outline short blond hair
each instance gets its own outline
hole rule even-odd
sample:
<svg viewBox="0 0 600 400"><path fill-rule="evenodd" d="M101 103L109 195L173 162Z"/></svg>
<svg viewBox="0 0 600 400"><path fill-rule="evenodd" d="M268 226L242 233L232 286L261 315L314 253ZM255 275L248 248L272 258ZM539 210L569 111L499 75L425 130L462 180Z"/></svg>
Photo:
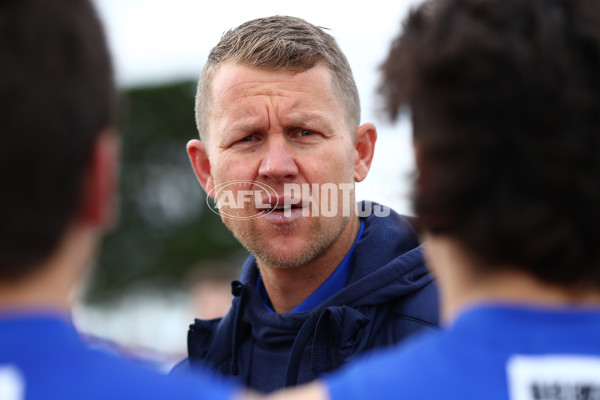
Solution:
<svg viewBox="0 0 600 400"><path fill-rule="evenodd" d="M215 72L222 63L230 61L244 66L295 72L306 71L320 62L329 69L332 77L333 88L345 112L346 122L351 133L358 127L360 119L360 102L357 88L347 59L332 36L325 32L323 28L315 26L302 19L288 16L272 16L249 21L232 30L227 31L216 46L211 50L198 82L195 105L195 115L198 130L203 141L207 138L209 108L212 96L211 87Z"/></svg>

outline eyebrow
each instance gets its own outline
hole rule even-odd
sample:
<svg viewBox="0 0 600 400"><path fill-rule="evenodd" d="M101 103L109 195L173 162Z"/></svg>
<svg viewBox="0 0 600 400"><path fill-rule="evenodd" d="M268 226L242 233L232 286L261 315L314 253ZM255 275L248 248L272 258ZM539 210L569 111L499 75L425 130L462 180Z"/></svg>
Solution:
<svg viewBox="0 0 600 400"><path fill-rule="evenodd" d="M331 130L332 128L330 121L324 116L317 114L307 114L305 113L281 120L284 125L291 126L301 126L310 123L315 123L323 127L327 130ZM251 118L239 120L229 128L226 132L248 132L250 133L257 130L257 125Z"/></svg>
<svg viewBox="0 0 600 400"><path fill-rule="evenodd" d="M313 122L323 127L327 130L332 130L332 126L329 119L321 115L317 114L300 114L302 115L295 116L283 121L288 125L297 126L305 125L304 124Z"/></svg>
<svg viewBox="0 0 600 400"><path fill-rule="evenodd" d="M226 131L227 133L242 132L247 132L251 133L257 130L257 126L261 124L256 122L257 118L260 121L258 118L248 117L250 118L242 118L230 126Z"/></svg>

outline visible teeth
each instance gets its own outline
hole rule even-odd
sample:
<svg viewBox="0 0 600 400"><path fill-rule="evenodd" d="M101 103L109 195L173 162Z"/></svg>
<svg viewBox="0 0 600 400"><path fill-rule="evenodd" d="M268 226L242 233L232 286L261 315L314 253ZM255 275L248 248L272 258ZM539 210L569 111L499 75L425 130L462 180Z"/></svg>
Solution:
<svg viewBox="0 0 600 400"><path fill-rule="evenodd" d="M287 206L278 206L271 208L271 211L279 210L282 211L290 210L297 207L289 205Z"/></svg>
<svg viewBox="0 0 600 400"><path fill-rule="evenodd" d="M268 208L265 208L265 210L270 212L275 211L284 211L289 210L302 208L302 204L281 204L279 205L274 205Z"/></svg>

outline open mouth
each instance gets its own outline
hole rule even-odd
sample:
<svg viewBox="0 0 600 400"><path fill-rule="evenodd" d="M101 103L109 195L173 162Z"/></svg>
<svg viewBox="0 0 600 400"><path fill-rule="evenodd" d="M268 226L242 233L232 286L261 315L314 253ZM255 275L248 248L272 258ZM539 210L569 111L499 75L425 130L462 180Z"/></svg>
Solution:
<svg viewBox="0 0 600 400"><path fill-rule="evenodd" d="M290 212L296 209L300 209L304 208L302 206L290 205L288 206L283 207L285 206L271 208L270 211L271 212L281 212L283 213L287 211Z"/></svg>
<svg viewBox="0 0 600 400"><path fill-rule="evenodd" d="M293 203L285 201L278 202L274 202L273 204L264 204L267 206L260 208L267 213L277 212L278 213L282 213L287 211L290 212L297 209L302 209L303 205L301 201L298 201Z"/></svg>

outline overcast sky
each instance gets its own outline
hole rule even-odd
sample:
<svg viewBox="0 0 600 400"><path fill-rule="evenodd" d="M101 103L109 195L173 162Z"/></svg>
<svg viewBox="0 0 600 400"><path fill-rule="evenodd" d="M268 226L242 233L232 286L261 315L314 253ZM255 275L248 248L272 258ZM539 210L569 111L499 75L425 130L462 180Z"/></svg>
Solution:
<svg viewBox="0 0 600 400"><path fill-rule="evenodd" d="M210 50L218 41L224 32L250 19L278 14L301 17L314 24L328 28L350 61L361 97L362 122L374 122L378 128L379 135L372 169L366 181L357 186L357 198L381 201L404 213L410 213L408 202L408 175L414 166L410 146L410 129L407 120L392 126L377 115L375 89L378 79L377 68L384 58L391 40L399 30L401 21L416 0L376 0L362 1L359 6L347 1L307 0L299 2L266 0L243 1L163 0L94 0L104 22L115 61L118 83L123 86L161 83L181 79L196 79Z"/></svg>

